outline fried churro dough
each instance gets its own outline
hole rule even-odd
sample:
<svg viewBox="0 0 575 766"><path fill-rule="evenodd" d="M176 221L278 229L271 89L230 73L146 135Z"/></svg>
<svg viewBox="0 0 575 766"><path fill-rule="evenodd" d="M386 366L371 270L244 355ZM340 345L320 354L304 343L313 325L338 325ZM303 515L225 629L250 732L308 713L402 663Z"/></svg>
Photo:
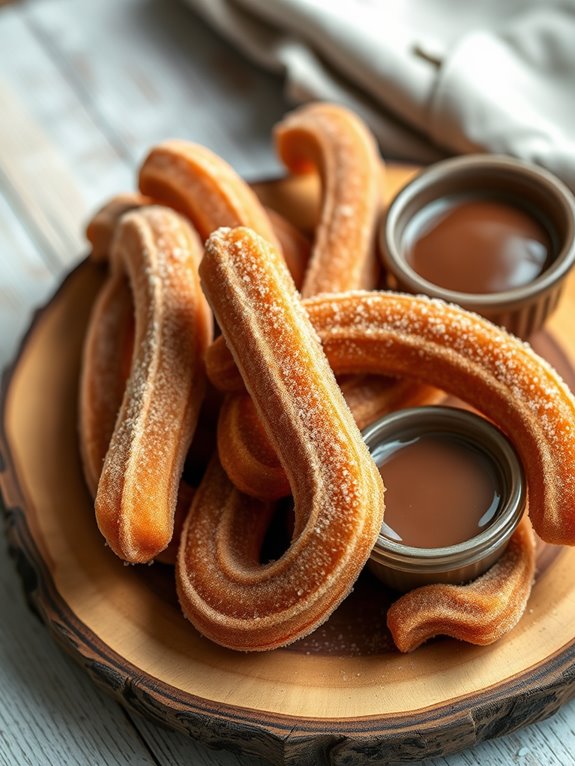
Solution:
<svg viewBox="0 0 575 766"><path fill-rule="evenodd" d="M92 246L90 257L94 262L104 262L108 261L115 229L123 214L154 203L150 198L137 193L124 193L113 197L109 200L93 215L86 228L86 236Z"/></svg>
<svg viewBox="0 0 575 766"><path fill-rule="evenodd" d="M245 391L226 396L220 412L217 434L219 455L222 466L235 486L244 493L268 501L280 499L290 494L290 484L249 395ZM390 378L358 375L346 377L339 386L359 428L363 429L383 415L400 408L435 403L444 395L437 389L409 380L398 381ZM374 396L374 383L377 379L380 387Z"/></svg>
<svg viewBox="0 0 575 766"><path fill-rule="evenodd" d="M182 140L169 140L154 147L143 162L139 175L139 185L142 193L178 211L192 220L203 241L214 231L214 222L219 226L248 226L274 245L279 246L267 213L252 190L225 161L205 147Z"/></svg>
<svg viewBox="0 0 575 766"><path fill-rule="evenodd" d="M535 539L528 518L524 517L512 536L502 557L484 574L469 584L461 585L434 584L417 588L404 595L392 604L387 613L387 623L397 648L403 652L410 652L429 639L439 635L445 635L477 645L487 645L495 642L515 626L524 612L532 588L535 566Z"/></svg>
<svg viewBox="0 0 575 766"><path fill-rule="evenodd" d="M303 304L318 335L330 364L336 374L375 373L397 376L431 384L463 400L493 420L512 440L524 464L530 492L529 511L535 531L545 542L575 545L575 404L572 394L555 371L526 344L479 316L438 300L392 293L358 292L306 299ZM217 365L209 364L213 383L219 386L221 371L230 369L232 360L223 340L218 339L209 349L206 358L217 357Z"/></svg>
<svg viewBox="0 0 575 766"><path fill-rule="evenodd" d="M262 650L284 645L307 633L323 622L348 593L369 555L380 528L383 514L383 483L340 392L282 260L275 249L247 228L220 230L210 237L201 267L202 285L289 478L295 501L295 525L292 546L276 561L261 565L258 558L263 528L258 515L266 506L235 491L216 462L211 467L197 493L183 532L177 567L178 596L185 614L201 632L218 643L235 649Z"/></svg>
<svg viewBox="0 0 575 766"><path fill-rule="evenodd" d="M289 114L276 127L274 133L278 154L289 171L298 174L319 171L322 182L321 216L316 231L310 261L301 291L304 298L324 292L338 292L360 288L371 289L377 285L378 268L375 246L375 230L381 207L380 196L382 164L374 138L360 119L346 108L334 104L314 103L302 107Z"/></svg>
<svg viewBox="0 0 575 766"><path fill-rule="evenodd" d="M272 209L265 207L288 269L297 288L300 289L303 283L310 258L311 248L309 240L289 221L283 216Z"/></svg>
<svg viewBox="0 0 575 766"><path fill-rule="evenodd" d="M302 289L302 296L376 286L377 278L374 233L380 209L381 164L374 139L360 120L347 109L331 104L320 103L302 107L286 117L275 129L278 153L290 171L297 173L319 170L322 180L322 211ZM235 485L243 491L263 499L277 499L289 492L289 485L248 396L228 397L218 425L218 447L222 465ZM347 380L346 386L353 413L360 426L364 427L395 407L436 402L442 394L436 390L410 382L385 380L378 376L363 376L359 381ZM233 372L225 387L238 385L237 373Z"/></svg>
<svg viewBox="0 0 575 766"><path fill-rule="evenodd" d="M150 561L168 545L172 537L177 493L184 461L194 430L205 387L203 355L212 335L211 313L200 289L197 271L201 245L188 223L168 208L148 207L127 214L121 219L111 254L113 280L125 273L131 285L135 310L135 341L130 373L98 484L95 505L99 528L113 551L124 560L134 563ZM107 307L105 290L96 302L91 322L103 321ZM91 372L95 378L107 375L108 355L103 352L96 355L99 367ZM81 406L90 407L93 399L84 396ZM81 419L86 421L90 417L82 412Z"/></svg>
<svg viewBox="0 0 575 766"><path fill-rule="evenodd" d="M102 468L126 387L132 355L134 326L133 317L134 309L130 288L124 272L118 271L107 279L98 296L93 309L84 344L79 401L79 440L85 479L92 497L95 497Z"/></svg>
<svg viewBox="0 0 575 766"><path fill-rule="evenodd" d="M94 262L107 262L116 226L124 214L133 210L156 204L152 198L136 193L125 193L112 198L97 211L87 225L86 234L92 247L90 257ZM263 208L268 218L282 251L284 258L297 287L301 287L310 255L310 243L302 233L282 215L269 208ZM211 204L209 199L204 198L203 202L207 209L219 213L224 212L224 219L209 218L199 221L196 214L200 206L182 204L183 211L193 223L214 230L221 225L228 225L233 218L232 209L223 204ZM263 219L260 208L257 213L252 213L249 220ZM246 184L237 177L235 181L238 188ZM190 151L195 151L195 146L191 145ZM217 170L219 166L215 163L213 169ZM214 182L214 190L217 190L217 182ZM250 200L254 200L250 189ZM223 191L216 191L220 196Z"/></svg>
<svg viewBox="0 0 575 766"><path fill-rule="evenodd" d="M358 426L362 430L383 416L393 411L409 407L429 405L436 404L445 398L445 394L438 389L410 379L399 379L378 375L358 375L341 375L338 380L342 392ZM374 392L376 380L378 389Z"/></svg>
<svg viewBox="0 0 575 766"><path fill-rule="evenodd" d="M143 183L155 189L164 184L169 190L171 173L175 175L171 183L181 194L181 207L194 224L209 233L219 226L234 223L259 224L267 236L270 222L278 236L286 262L297 285L301 284L309 256L309 241L279 213L264 210L249 188L224 162L203 148L183 142L170 142L152 151L142 170ZM133 346L133 318L134 306L126 276L123 271L116 271L103 286L98 309L89 325L82 368L80 402L80 440L85 477L91 493L95 496L98 482L124 392ZM153 205L152 197L134 193L118 195L109 200L93 217L87 227L87 236L92 246L91 257L96 263L109 261L114 234L124 214ZM195 185L204 183L204 195L199 201L186 196ZM161 164L169 156L175 167L182 163L181 176Z"/></svg>

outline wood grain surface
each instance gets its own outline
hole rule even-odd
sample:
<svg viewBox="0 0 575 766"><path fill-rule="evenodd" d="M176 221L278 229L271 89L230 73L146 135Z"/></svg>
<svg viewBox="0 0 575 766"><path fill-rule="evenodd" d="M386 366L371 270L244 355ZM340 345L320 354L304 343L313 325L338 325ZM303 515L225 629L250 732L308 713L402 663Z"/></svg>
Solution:
<svg viewBox="0 0 575 766"><path fill-rule="evenodd" d="M269 138L272 125L288 108L280 80L258 71L231 50L176 0L101 0L27 0L0 8L0 249L0 366L8 364L36 306L42 304L83 252L83 225L88 214L107 197L133 185L135 166L150 144L172 135L207 144L249 178L266 176L279 170ZM0 764L163 764L192 763L198 766L256 766L262 761L234 750L216 750L119 706L95 686L86 673L63 654L25 605L13 562L6 556L0 557L0 601L3 616L0 629ZM564 704L552 718L447 757L426 757L426 766L562 765L575 763L575 703Z"/></svg>
<svg viewBox="0 0 575 766"><path fill-rule="evenodd" d="M244 754L268 758L272 763L363 763L367 757L377 764L447 754L546 717L575 694L575 585L575 550L541 546L536 583L527 612L514 632L491 647L473 647L447 639L434 641L405 657L393 649L385 627L385 609L391 596L365 572L351 595L327 623L310 636L285 649L253 655L227 651L204 639L182 618L175 597L171 567L126 567L106 549L96 528L79 461L75 405L82 344L91 304L102 282L102 271L87 261L73 272L31 328L6 389L3 412L5 469L2 478L10 541L32 605L58 640L85 668L91 677L131 708L218 747L236 748ZM304 180L257 185L262 198L285 215L295 210L298 224L311 223L317 206L317 185ZM571 348L575 349L575 338L567 320L574 306L571 284L549 331L535 342L572 380ZM414 170L389 166L386 186L392 194Z"/></svg>

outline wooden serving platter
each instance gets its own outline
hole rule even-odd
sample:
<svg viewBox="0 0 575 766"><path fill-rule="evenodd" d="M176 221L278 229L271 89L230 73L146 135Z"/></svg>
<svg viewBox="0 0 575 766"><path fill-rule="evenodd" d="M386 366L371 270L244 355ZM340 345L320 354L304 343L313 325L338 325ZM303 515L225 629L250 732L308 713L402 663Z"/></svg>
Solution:
<svg viewBox="0 0 575 766"><path fill-rule="evenodd" d="M260 654L243 654L223 649L202 638L181 615L176 601L172 570L169 566L126 567L106 549L95 525L91 500L84 483L78 454L76 402L82 344L92 302L102 282L102 272L86 260L70 274L48 305L36 316L3 388L0 476L8 536L30 602L56 639L82 664L93 679L128 706L214 746L262 756L277 764L383 764L393 759L412 760L450 753L541 719L575 695L575 550L539 545L537 577L526 615L507 637L491 647L473 647L448 639L436 639L409 655L401 655L392 646L385 628L385 612L391 596L366 571L352 594L321 629L288 648ZM571 386L575 386L575 330L569 320L575 308L575 281L573 277L547 331L533 340L537 349L555 364ZM255 186L265 202L288 214L305 228L316 218L318 188L310 181L284 180ZM391 195L413 171L394 167L388 174L387 190Z"/></svg>

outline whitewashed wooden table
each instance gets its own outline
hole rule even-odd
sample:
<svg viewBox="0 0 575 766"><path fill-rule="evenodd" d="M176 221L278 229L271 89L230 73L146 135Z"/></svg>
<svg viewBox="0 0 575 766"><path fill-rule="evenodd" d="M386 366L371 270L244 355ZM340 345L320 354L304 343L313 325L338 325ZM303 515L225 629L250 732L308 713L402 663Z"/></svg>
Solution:
<svg viewBox="0 0 575 766"><path fill-rule="evenodd" d="M186 137L211 147L249 179L278 173L270 142L270 128L288 108L280 81L253 68L175 0L40 0L4 4L0 2L0 366L7 366L35 308L47 300L65 274L86 252L82 226L90 212L111 194L133 188L135 168L151 144L170 136ZM167 731L127 711L92 685L82 671L53 643L46 630L27 609L16 573L3 543L0 559L0 763L5 764L193 764L210 766L257 765L253 759L210 750L180 734ZM548 720L448 758L427 760L430 766L575 764L575 700Z"/></svg>

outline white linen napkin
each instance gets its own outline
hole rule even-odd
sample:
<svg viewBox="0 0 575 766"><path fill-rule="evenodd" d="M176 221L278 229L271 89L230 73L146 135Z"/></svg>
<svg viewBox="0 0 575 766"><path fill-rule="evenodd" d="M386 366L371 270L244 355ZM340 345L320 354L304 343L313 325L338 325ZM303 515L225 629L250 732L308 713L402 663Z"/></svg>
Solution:
<svg viewBox="0 0 575 766"><path fill-rule="evenodd" d="M575 0L483 0L479 3L464 3L451 0L209 0L185 0L192 7L229 40L260 65L284 75L288 96L297 103L320 98L347 104L364 117L378 137L384 156L428 162L448 154L478 151L506 153L538 163L556 173L575 191Z"/></svg>

